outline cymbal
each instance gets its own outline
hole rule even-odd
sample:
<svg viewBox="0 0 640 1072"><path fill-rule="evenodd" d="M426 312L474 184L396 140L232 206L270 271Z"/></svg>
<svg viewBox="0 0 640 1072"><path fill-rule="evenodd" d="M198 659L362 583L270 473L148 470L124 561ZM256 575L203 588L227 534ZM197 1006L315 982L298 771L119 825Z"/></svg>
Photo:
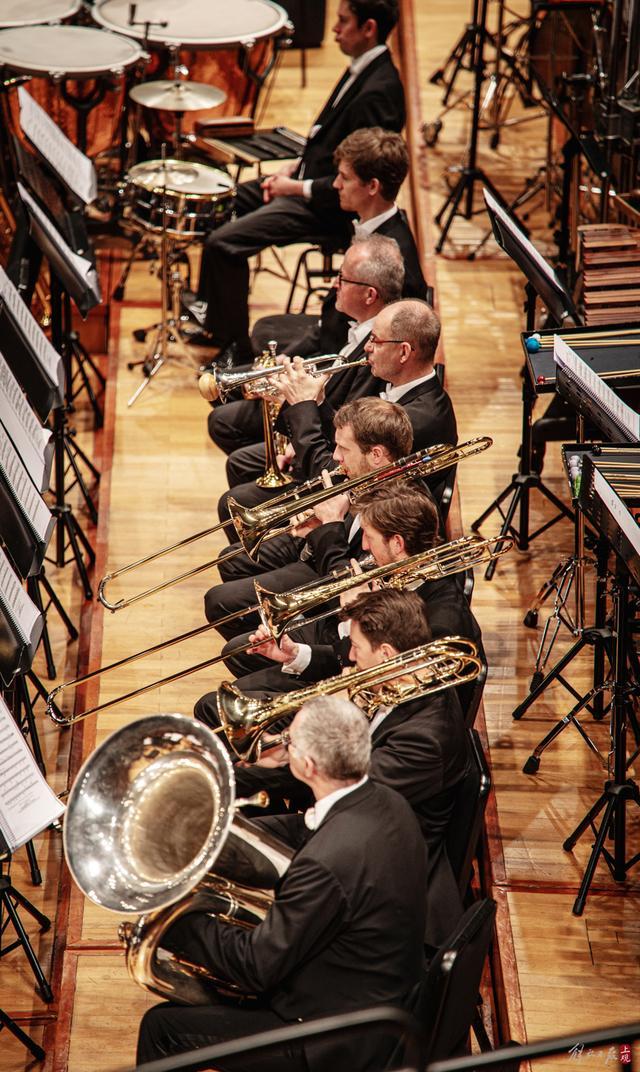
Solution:
<svg viewBox="0 0 640 1072"><path fill-rule="evenodd" d="M156 80L135 85L130 91L130 97L137 103L150 108L179 112L194 111L212 108L222 104L226 99L226 93L216 87L202 83L166 80Z"/></svg>

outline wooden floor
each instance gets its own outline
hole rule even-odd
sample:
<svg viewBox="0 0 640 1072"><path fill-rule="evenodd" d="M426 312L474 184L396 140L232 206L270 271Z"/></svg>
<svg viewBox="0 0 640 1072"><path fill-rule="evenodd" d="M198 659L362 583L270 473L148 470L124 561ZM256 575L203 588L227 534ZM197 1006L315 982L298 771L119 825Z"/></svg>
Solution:
<svg viewBox="0 0 640 1072"><path fill-rule="evenodd" d="M587 837L568 855L561 844L601 790L606 773L570 727L545 755L538 775L524 776L521 767L536 743L568 708L562 688L554 688L519 722L512 721L512 709L527 693L539 632L525 629L521 620L539 586L571 546L571 527L564 521L535 542L527 554L511 553L499 566L492 583L477 577L473 606L482 626L491 669L485 693L485 723L496 793L490 817L494 895L499 902L505 940L502 951L511 1033L520 1040L634 1019L639 972L638 874L618 888L601 866L584 915L577 919L570 911L590 848ZM96 575L212 523L216 500L224 485L223 459L206 434L207 406L196 392L194 371L176 364L163 370L132 409L125 403L139 382L139 372L126 370L126 361L146 351L130 334L156 317L159 291L144 262L134 266L123 304L113 304L107 400L107 432L93 436L87 415L77 414L79 433L102 467ZM155 1000L129 982L117 938L118 916L96 908L61 877L59 838L48 835L37 842L46 882L38 890L30 886L22 852L13 863L15 882L56 920L55 930L35 943L45 967L53 972L56 1003L48 1010L39 999L23 956L14 952L0 966L0 1004L47 1046L46 1072L104 1072L132 1066L139 1016ZM463 257L485 224L456 220L443 256L426 255L442 319L448 386L456 408L461 438L487 433L495 438L492 450L459 467L461 514L466 529L515 472L520 425L520 383L523 280L490 241L473 264ZM207 574L114 616L96 607L82 615L89 667L104 665L202 623L202 595L215 576ZM112 730L144 714L171 711L191 712L195 699L227 675L217 666L128 702L77 726L73 737L38 719L54 788L64 790L70 753L74 765ZM469 17L463 0L414 0L419 85L412 88L412 105L431 121L439 110L441 91L427 81L445 58ZM329 34L325 48L308 54L309 86L301 92L297 54L286 57L270 102L269 116L304 132L344 66ZM420 220L432 242L437 236L430 219L447 192L447 167L460 165L468 127L468 112L459 108L447 116L436 146L415 162ZM515 194L544 157L545 123L541 119L505 132L497 151L488 149L488 134L481 137L480 164L507 195ZM217 636L205 634L197 640L109 675L79 698L87 707L217 654ZM213 556L223 543L214 537L158 564L148 577L137 575L134 585L152 583ZM264 271L256 281L252 303L255 317L283 307L288 285ZM68 646L59 622L51 624L60 682L73 675L77 646ZM16 1072L30 1066L20 1046L4 1032L0 1049L1 1072ZM77 621L81 600L66 571L50 573ZM559 495L566 495L557 446L551 446L544 479ZM548 224L539 200L534 215L536 240L548 247ZM603 753L607 750L606 727L586 720ZM588 680L588 665L578 666L573 680L580 686ZM638 849L638 823L631 817L630 849ZM533 503L535 522L549 516L539 499ZM571 638L562 632L555 652L562 653ZM488 535L498 530L496 515L484 526ZM460 89L469 85L468 75L460 75ZM290 267L298 250L284 254ZM116 594L133 591L133 579ZM277 268L266 254L262 266ZM63 706L73 710L71 691Z"/></svg>

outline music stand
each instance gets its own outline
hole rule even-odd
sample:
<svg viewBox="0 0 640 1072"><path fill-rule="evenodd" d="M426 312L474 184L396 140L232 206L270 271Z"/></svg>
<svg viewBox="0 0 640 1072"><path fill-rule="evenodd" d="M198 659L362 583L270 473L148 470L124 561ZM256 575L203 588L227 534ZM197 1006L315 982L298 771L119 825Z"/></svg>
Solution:
<svg viewBox="0 0 640 1072"><path fill-rule="evenodd" d="M485 520L497 509L503 519L500 537L512 536L519 550L526 551L530 543L562 518L573 519L573 513L543 482L539 473L532 471L532 416L536 395L525 367L522 379L522 423L519 467L509 483L470 527L477 532ZM526 277L526 331L534 331L536 302L540 298L556 322L561 325L568 316L578 317L573 301L552 269L516 223L485 187L483 192L494 235L499 245L517 265ZM530 492L537 489L556 509L558 514L533 532L529 532ZM484 579L491 580L494 574L497 559L487 566ZM519 507L519 525L514 527L513 520ZM507 507L503 508L504 500L508 500Z"/></svg>
<svg viewBox="0 0 640 1072"><path fill-rule="evenodd" d="M89 261L73 253L63 237L20 181L18 190L28 216L31 235L49 264L51 288L51 334L54 347L64 357L69 354L63 340L70 329L70 298L84 316L101 298L97 276ZM53 511L57 519L57 541L56 564L62 568L66 563L67 538L82 582L85 598L92 599L93 593L82 551L88 556L89 568L95 563L95 552L79 523L71 506L66 500L65 475L65 457L69 461L93 522L97 523L97 510L84 484L76 458L78 454L96 479L100 479L98 471L75 443L70 441L65 407L59 405L54 412L55 465L55 488L56 500ZM67 363L66 372L68 378L70 371Z"/></svg>

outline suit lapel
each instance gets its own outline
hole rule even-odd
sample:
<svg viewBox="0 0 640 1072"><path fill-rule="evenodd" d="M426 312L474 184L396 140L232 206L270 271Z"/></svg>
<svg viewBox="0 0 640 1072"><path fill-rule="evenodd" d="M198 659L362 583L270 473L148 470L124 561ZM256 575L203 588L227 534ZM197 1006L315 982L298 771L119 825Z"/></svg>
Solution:
<svg viewBox="0 0 640 1072"><path fill-rule="evenodd" d="M350 809L372 796L375 790L372 782L369 779L364 785L342 797L331 807L327 815L317 830L322 830L334 819L341 813Z"/></svg>
<svg viewBox="0 0 640 1072"><path fill-rule="evenodd" d="M430 393L437 394L441 393L442 389L437 374L429 380L414 387L400 398L399 405L405 405L417 398Z"/></svg>
<svg viewBox="0 0 640 1072"><path fill-rule="evenodd" d="M422 705L421 700L414 700L395 706L383 721L376 729L372 735L371 744L375 747L380 741L385 734L401 725L412 717L414 713L421 709Z"/></svg>
<svg viewBox="0 0 640 1072"><path fill-rule="evenodd" d="M388 49L365 67L341 98L337 106L333 108L332 104L340 89L345 83L349 76L349 69L336 87L316 123L320 125L323 130L330 126L354 97L360 93L363 84L372 73L385 64L391 63L390 54Z"/></svg>

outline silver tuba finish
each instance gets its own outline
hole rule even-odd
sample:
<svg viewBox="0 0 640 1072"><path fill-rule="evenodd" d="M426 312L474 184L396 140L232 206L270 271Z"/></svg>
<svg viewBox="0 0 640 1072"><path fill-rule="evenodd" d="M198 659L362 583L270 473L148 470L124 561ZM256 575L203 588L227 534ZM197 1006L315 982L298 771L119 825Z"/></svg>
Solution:
<svg viewBox="0 0 640 1072"><path fill-rule="evenodd" d="M84 763L70 792L63 833L65 857L75 882L90 900L114 912L144 913L138 920L122 923L119 934L125 946L129 973L136 982L165 998L189 1004L208 1002L213 988L226 993L238 993L234 983L216 977L161 947L168 928L188 911L207 911L239 926L256 926L264 917L273 900L272 890L286 871L293 854L289 847L235 812L243 802L236 801L233 768L225 748L207 727L181 714L162 714L138 720L110 735Z"/></svg>

